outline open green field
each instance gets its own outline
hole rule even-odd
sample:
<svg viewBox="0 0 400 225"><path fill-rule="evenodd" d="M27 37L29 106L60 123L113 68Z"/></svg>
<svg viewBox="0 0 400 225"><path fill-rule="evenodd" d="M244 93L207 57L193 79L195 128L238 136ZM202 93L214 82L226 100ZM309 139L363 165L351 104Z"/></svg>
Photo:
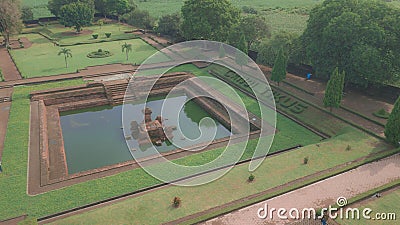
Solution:
<svg viewBox="0 0 400 225"><path fill-rule="evenodd" d="M165 221L189 214L260 191L321 170L332 167L387 148L378 140L352 128L347 128L337 132L337 136L322 142L319 148L313 144L319 142L319 137L285 117L279 115L277 125L279 131L276 135L270 152L301 144L307 147L268 159L255 173L258 181L251 185L245 183L248 173L246 164L237 168L231 173L219 180L208 185L194 188L183 188L175 187L161 190L153 195L145 195L139 199L131 199L142 203L132 206L136 209L132 213L129 207L120 210L127 216L121 216L121 222L134 216L138 223L146 222L157 223L161 220ZM29 100L28 95L31 91L43 89L81 84L81 80L63 82L32 86L21 86L14 89L13 99L3 155L3 172L0 176L0 202L5 203L0 205L0 220L26 213L34 217L39 217L133 191L160 183L141 169L136 169L100 179L89 181L36 196L27 196L26 191L27 173L26 175L29 125ZM216 149L176 160L177 163L187 165L197 165L215 158L221 153L223 149ZM185 207L181 210L172 211L169 207L173 195L182 196ZM199 76L206 75L206 69L200 70L190 65L186 65L175 69L179 71L190 71ZM246 103L249 110L257 114L257 111L251 99L243 95L243 99ZM252 147L256 142L252 139L242 159L246 159L252 155ZM214 193L215 198L196 200L207 193ZM155 208L153 204L161 206L157 216L149 216ZM308 166L302 165L302 159L307 156L311 159ZM104 217L97 217L107 223L107 213L101 212ZM94 218L88 218L93 220L85 221L85 224L99 222ZM352 145L352 151L345 151L348 144ZM198 197L190 198L193 192L199 193ZM226 187L233 189L227 192Z"/></svg>
<svg viewBox="0 0 400 225"><path fill-rule="evenodd" d="M22 4L23 6L32 7L32 10L34 15L34 19L37 19L45 17L49 17L53 16L51 12L48 10L47 6L48 0L22 0Z"/></svg>
<svg viewBox="0 0 400 225"><path fill-rule="evenodd" d="M317 4L322 2L322 0L301 0L303 1L295 0L271 0L267 1L263 0L230 0L236 7L242 8L244 6L252 7L259 11L277 8L291 9L296 8L311 8ZM151 16L158 17L175 12L179 12L181 7L183 6L184 0L149 0L145 1L137 1L138 7L141 9L149 11Z"/></svg>
<svg viewBox="0 0 400 225"><path fill-rule="evenodd" d="M75 72L80 69L90 66L119 63L132 64L140 64L147 58L156 52L156 49L149 45L141 39L136 39L89 44L71 46L65 47L71 49L72 54L72 58L68 58L68 68L65 68L64 55L59 56L57 55L61 48L56 46L45 38L37 34L24 34L19 37L26 37L34 43L30 48L14 50L10 52L24 78L44 76L54 75ZM94 59L95 58L88 58L87 54L98 49L107 50L114 54L110 57ZM125 43L132 44L133 51L129 53L129 60L126 60L126 55L121 50L121 45Z"/></svg>

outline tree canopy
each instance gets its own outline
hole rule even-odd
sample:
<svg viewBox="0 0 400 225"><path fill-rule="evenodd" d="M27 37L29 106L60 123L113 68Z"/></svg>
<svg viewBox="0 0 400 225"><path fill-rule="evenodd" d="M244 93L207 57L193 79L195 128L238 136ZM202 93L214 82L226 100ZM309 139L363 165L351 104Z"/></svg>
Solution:
<svg viewBox="0 0 400 225"><path fill-rule="evenodd" d="M338 68L336 67L333 72L327 84L323 101L325 107L330 107L331 112L333 107L334 108L338 108L340 105L342 99L343 93L345 74L344 72L340 73L339 72Z"/></svg>
<svg viewBox="0 0 400 225"><path fill-rule="evenodd" d="M180 36L181 32L180 29L181 21L181 17L179 13L174 13L176 14L172 14L161 16L158 21L158 25L156 29L157 31L158 32L162 34L169 35L175 38L179 36Z"/></svg>
<svg viewBox="0 0 400 225"><path fill-rule="evenodd" d="M183 19L182 26L183 35L187 40L202 39L218 41L225 41L230 30L231 30L232 26L239 22L240 16L240 10L234 7L230 0L186 0L181 10Z"/></svg>
<svg viewBox="0 0 400 225"><path fill-rule="evenodd" d="M281 48L276 58L271 74L271 80L277 82L278 84L286 78L286 74L287 60L284 54L284 52L282 48Z"/></svg>
<svg viewBox="0 0 400 225"><path fill-rule="evenodd" d="M155 24L155 19L152 17L150 15L148 11L136 9L136 10L124 15L124 18L127 23L133 26L146 29L153 29L153 28Z"/></svg>
<svg viewBox="0 0 400 225"><path fill-rule="evenodd" d="M85 4L93 8L94 10L94 0L49 0L48 4L48 8L50 12L54 14L56 16L60 16L61 10L61 9L64 5L68 5L68 4L80 2Z"/></svg>
<svg viewBox="0 0 400 225"><path fill-rule="evenodd" d="M23 8L22 6L21 13L21 19L24 21L28 21L33 20L34 17L33 12L31 7L28 7L24 6Z"/></svg>
<svg viewBox="0 0 400 225"><path fill-rule="evenodd" d="M0 3L0 31L2 36L4 37L6 45L10 44L9 43L10 35L18 33L22 28L21 14L20 7L20 1L18 0L1 0Z"/></svg>
<svg viewBox="0 0 400 225"><path fill-rule="evenodd" d="M121 16L127 13L131 12L135 10L137 6L136 5L133 1L134 0L106 0L107 13L110 15L113 15L117 17L119 21L120 16Z"/></svg>
<svg viewBox="0 0 400 225"><path fill-rule="evenodd" d="M258 52L257 62L264 65L273 66L277 56L280 50L282 49L285 56L289 62L294 63L298 63L297 55L298 51L298 46L301 42L299 41L299 37L297 34L283 31L273 35L270 39L263 40L262 42L258 44L257 48Z"/></svg>
<svg viewBox="0 0 400 225"><path fill-rule="evenodd" d="M388 141L398 146L400 145L399 142L400 144L400 98L399 96L390 115L388 119L387 123L385 127L385 135Z"/></svg>
<svg viewBox="0 0 400 225"><path fill-rule="evenodd" d="M400 33L400 10L389 6L385 3L381 1L369 0L332 0L330 1L325 1L311 11L309 21L306 29L303 35L308 56L315 70L317 76L328 78L330 73L336 66L341 71L346 71L346 81L350 82L359 86L366 87L371 84L381 84L391 80L399 76L400 72Z"/></svg>
<svg viewBox="0 0 400 225"><path fill-rule="evenodd" d="M82 27L90 25L93 19L94 15L94 8L93 8L85 3L79 2L75 2L77 3L73 3L66 5L62 6L61 9L59 17L60 17L60 23L68 27L74 27L78 33L81 31Z"/></svg>
<svg viewBox="0 0 400 225"><path fill-rule="evenodd" d="M239 23L233 26L228 36L228 43L232 45L237 46L238 42L238 37L242 34L244 34L247 41L247 45L249 49L252 46L254 42L261 40L263 38L270 37L270 28L268 24L266 23L266 19L262 17L253 15L248 15L241 18Z"/></svg>

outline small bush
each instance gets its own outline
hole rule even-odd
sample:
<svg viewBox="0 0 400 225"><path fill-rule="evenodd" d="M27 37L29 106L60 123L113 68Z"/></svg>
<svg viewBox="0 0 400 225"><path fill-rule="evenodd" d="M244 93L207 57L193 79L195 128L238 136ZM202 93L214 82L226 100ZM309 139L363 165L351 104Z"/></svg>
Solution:
<svg viewBox="0 0 400 225"><path fill-rule="evenodd" d="M106 38L110 38L111 36L111 32L106 32L105 34Z"/></svg>
<svg viewBox="0 0 400 225"><path fill-rule="evenodd" d="M308 164L309 158L307 157L306 156L303 160L303 164L305 165Z"/></svg>
<svg viewBox="0 0 400 225"><path fill-rule="evenodd" d="M251 7L245 6L243 6L242 9L243 12L249 14L258 14L258 11L255 9Z"/></svg>
<svg viewBox="0 0 400 225"><path fill-rule="evenodd" d="M20 48L24 48L24 44L22 42L20 45Z"/></svg>
<svg viewBox="0 0 400 225"><path fill-rule="evenodd" d="M379 110L378 111L373 113L373 115L379 118L388 119L390 115L391 114L384 109L381 109Z"/></svg>
<svg viewBox="0 0 400 225"><path fill-rule="evenodd" d="M173 205L176 209L177 208L181 205L181 199L178 197L174 197L173 201Z"/></svg>
<svg viewBox="0 0 400 225"><path fill-rule="evenodd" d="M349 145L346 147L346 151L350 151L351 150L351 146Z"/></svg>
<svg viewBox="0 0 400 225"><path fill-rule="evenodd" d="M92 34L93 39L97 39L99 35L97 34Z"/></svg>
<svg viewBox="0 0 400 225"><path fill-rule="evenodd" d="M88 58L104 58L109 57L113 55L112 53L106 50L99 49L96 51L92 52L87 55Z"/></svg>
<svg viewBox="0 0 400 225"><path fill-rule="evenodd" d="M254 181L255 177L252 173L248 178L249 183L250 182Z"/></svg>

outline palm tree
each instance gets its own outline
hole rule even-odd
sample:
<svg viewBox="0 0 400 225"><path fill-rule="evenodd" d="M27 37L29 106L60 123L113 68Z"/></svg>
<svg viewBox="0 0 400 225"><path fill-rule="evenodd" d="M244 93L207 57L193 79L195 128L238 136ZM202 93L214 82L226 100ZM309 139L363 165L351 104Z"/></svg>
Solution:
<svg viewBox="0 0 400 225"><path fill-rule="evenodd" d="M66 48L62 48L58 53L59 57L62 53L64 55L66 68L68 67L67 59L68 57L72 57L72 55L71 50Z"/></svg>
<svg viewBox="0 0 400 225"><path fill-rule="evenodd" d="M132 44L128 44L125 42L126 43L122 45L122 52L125 52L126 54L126 60L128 60L128 53L132 51Z"/></svg>

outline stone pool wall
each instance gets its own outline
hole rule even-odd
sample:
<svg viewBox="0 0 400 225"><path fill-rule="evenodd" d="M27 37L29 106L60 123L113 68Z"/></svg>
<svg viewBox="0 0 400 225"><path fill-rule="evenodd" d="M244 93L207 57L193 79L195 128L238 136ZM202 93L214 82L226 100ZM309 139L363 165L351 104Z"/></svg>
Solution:
<svg viewBox="0 0 400 225"><path fill-rule="evenodd" d="M74 87L50 89L43 91L38 91L30 93L31 103L31 114L30 147L28 193L35 194L89 180L111 175L138 167L134 160L126 162L77 174L68 174L68 170L60 121L59 112L109 105L115 105L123 103L125 92L128 85L128 80L118 80L114 81L90 83ZM241 134L245 133L240 126L232 126L227 111L232 112L237 124L250 123L252 138L257 138L259 134L259 120L250 122L243 116L245 112L240 111L236 104L220 93L201 81L196 81L181 89L186 94L195 96L206 92L217 99L200 98L196 100L198 104L235 133L237 141L242 139ZM150 96L166 95L178 84L194 76L188 73L168 73L156 80L157 76L134 77L130 91L130 97L124 100L133 101L144 95L142 87L152 87ZM192 154L191 152L178 149L164 154L167 158L173 159ZM203 151L222 146L228 142L229 138L216 140ZM36 117L39 122L33 121ZM199 146L192 146L198 149ZM251 114L251 118L256 117Z"/></svg>

